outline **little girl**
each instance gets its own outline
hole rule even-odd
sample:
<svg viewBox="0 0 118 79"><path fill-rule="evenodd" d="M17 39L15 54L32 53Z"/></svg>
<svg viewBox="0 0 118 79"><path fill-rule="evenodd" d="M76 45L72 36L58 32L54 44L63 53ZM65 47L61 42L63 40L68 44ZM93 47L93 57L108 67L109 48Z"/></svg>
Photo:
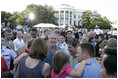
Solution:
<svg viewBox="0 0 118 79"><path fill-rule="evenodd" d="M89 61L85 61L87 60L82 61L79 67L75 70L71 67L70 68L69 61L69 56L65 53L63 52L65 51L59 50L54 54L53 59L53 68L51 72L51 77L54 78L64 78L68 75L75 77L80 77L82 74L84 70L85 65L87 64L91 64L91 62Z"/></svg>

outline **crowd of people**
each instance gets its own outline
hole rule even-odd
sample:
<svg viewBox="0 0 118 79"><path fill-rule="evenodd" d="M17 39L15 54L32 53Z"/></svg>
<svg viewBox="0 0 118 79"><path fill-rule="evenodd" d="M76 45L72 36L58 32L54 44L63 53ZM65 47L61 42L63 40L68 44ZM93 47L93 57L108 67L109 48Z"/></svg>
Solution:
<svg viewBox="0 0 118 79"><path fill-rule="evenodd" d="M31 28L25 27L21 29L14 29L6 28L6 27L1 29L1 77L4 78L78 78L76 77L85 78L107 78L105 77L112 78L117 78L117 34L118 33L114 32L113 28L109 29L99 29L99 25L98 27L96 24L95 29L86 30L88 29L78 29L75 27L71 27L71 28L67 26L64 28L44 28L46 29L38 28Z"/></svg>

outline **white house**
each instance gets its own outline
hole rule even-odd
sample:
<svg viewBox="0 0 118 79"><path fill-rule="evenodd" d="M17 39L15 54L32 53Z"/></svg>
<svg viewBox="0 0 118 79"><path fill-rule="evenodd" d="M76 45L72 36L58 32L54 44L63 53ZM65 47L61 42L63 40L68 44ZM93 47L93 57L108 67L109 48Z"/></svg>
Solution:
<svg viewBox="0 0 118 79"><path fill-rule="evenodd" d="M76 9L73 7L67 4L62 4L56 8L55 9L55 16L57 19L57 21L59 26L63 25L74 26L74 25L78 26L80 24L79 20L80 21L82 14L83 10Z"/></svg>

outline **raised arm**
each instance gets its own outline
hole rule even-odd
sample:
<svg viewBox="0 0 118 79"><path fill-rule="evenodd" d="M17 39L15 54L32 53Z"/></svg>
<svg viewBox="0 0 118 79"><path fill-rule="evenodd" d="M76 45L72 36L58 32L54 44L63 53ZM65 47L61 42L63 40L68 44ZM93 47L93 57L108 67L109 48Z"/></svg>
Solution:
<svg viewBox="0 0 118 79"><path fill-rule="evenodd" d="M28 56L28 53L22 53L21 55L14 60L14 65L17 65L24 56Z"/></svg>
<svg viewBox="0 0 118 79"><path fill-rule="evenodd" d="M72 70L70 74L70 76L76 77L80 77L82 74L84 70L85 65L87 64L91 64L91 62L89 61L83 60L85 61L82 61L78 68L76 70Z"/></svg>

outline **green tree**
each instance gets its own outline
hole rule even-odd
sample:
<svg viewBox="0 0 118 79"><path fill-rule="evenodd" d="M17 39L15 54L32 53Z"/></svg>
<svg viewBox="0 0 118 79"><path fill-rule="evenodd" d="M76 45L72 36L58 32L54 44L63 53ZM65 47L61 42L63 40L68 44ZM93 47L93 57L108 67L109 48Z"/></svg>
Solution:
<svg viewBox="0 0 118 79"><path fill-rule="evenodd" d="M24 25L25 18L27 17L25 13L25 11L23 11L20 13L17 14L19 15L15 21L19 24L22 25Z"/></svg>
<svg viewBox="0 0 118 79"><path fill-rule="evenodd" d="M1 23L3 23L5 18L8 19L9 19L10 15L11 16L13 15L9 12L3 11L1 11Z"/></svg>
<svg viewBox="0 0 118 79"><path fill-rule="evenodd" d="M24 25L24 22L25 18L21 17L19 17L15 20L18 24L23 25Z"/></svg>
<svg viewBox="0 0 118 79"><path fill-rule="evenodd" d="M35 17L35 19L30 22L32 22L32 26L33 25L40 23L50 23L57 24L56 19L54 15L54 12L53 7L45 5L46 6L39 5L31 4L27 6L25 10L25 13L28 18L29 16L30 11L31 12L34 13Z"/></svg>
<svg viewBox="0 0 118 79"><path fill-rule="evenodd" d="M14 21L19 17L19 13L17 12L13 12L12 16L10 16L8 20L10 21Z"/></svg>
<svg viewBox="0 0 118 79"><path fill-rule="evenodd" d="M27 5L25 10L19 13L18 12L14 12L13 14L8 13L4 11L1 12L1 16L2 14L1 19L2 19L1 22L3 22L5 17L8 17L6 18L10 21L15 21L20 24L23 25L24 25L24 22L25 18L28 18L31 19L29 17L29 13L32 13L30 12L34 13L35 17L35 19L34 20L30 20L30 22L31 22L30 26L31 24L31 27L36 24L41 23L50 23L57 24L57 20L54 15L54 10L52 6L45 5L45 6L40 5L30 4L31 5Z"/></svg>
<svg viewBox="0 0 118 79"><path fill-rule="evenodd" d="M82 20L79 22L82 22L82 27L89 29L91 29L95 28L96 24L97 25L102 29L109 29L111 27L110 22L107 18L108 17L103 17L102 19L101 15L96 11L92 11L88 10L84 12L83 11Z"/></svg>
<svg viewBox="0 0 118 79"><path fill-rule="evenodd" d="M83 12L82 19L81 21L83 25L82 27L87 28L89 29L93 27L92 22L92 16L93 18L92 13L89 9L88 11Z"/></svg>
<svg viewBox="0 0 118 79"><path fill-rule="evenodd" d="M102 23L101 28L106 29L110 29L112 27L109 20L108 20L106 16L105 15L102 19Z"/></svg>

